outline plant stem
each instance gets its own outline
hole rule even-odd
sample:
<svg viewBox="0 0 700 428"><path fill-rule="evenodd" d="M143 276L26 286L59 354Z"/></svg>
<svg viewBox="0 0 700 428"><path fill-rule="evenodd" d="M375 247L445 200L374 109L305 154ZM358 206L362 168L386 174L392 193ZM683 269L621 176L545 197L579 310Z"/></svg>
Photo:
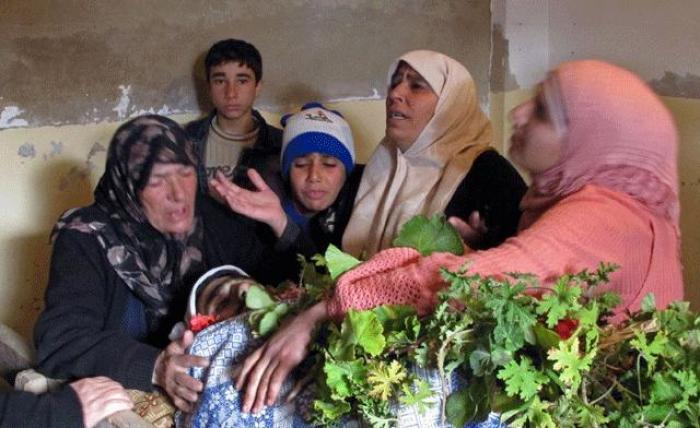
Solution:
<svg viewBox="0 0 700 428"><path fill-rule="evenodd" d="M441 426L445 426L446 417L445 413L447 397L447 381L444 371L444 363L446 351L448 347L454 339L460 339L473 331L471 328L466 330L458 331L447 336L445 340L441 345L438 351L437 358L437 364L440 377L443 397L441 403Z"/></svg>

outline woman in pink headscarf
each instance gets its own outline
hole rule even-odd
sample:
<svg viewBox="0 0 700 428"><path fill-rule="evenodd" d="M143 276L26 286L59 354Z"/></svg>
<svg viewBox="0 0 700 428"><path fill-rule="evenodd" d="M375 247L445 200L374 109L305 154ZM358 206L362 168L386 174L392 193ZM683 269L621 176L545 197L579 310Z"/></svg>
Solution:
<svg viewBox="0 0 700 428"><path fill-rule="evenodd" d="M536 97L515 108L510 114L514 127L510 156L531 174L532 185L521 203L523 211L518 234L495 248L470 253L462 257L440 252L424 258L412 248L386 249L340 278L333 297L300 314L291 325L277 333L248 363L239 379L239 388L248 379L246 399L254 409L271 402L277 396L278 384L306 353L304 348L311 338L295 325L310 331L317 322L330 318L340 319L348 309L365 309L384 304L411 304L423 315L434 309L436 292L446 285L439 272L440 266L455 270L469 263L469 274L500 275L507 272L533 273L545 286L561 275L586 269L593 270L602 262L616 263L620 268L612 274L606 288L620 294L622 302L617 311L638 309L642 299L649 291L655 294L657 305L661 307L684 296L679 251L679 211L676 162L677 132L670 113L650 88L631 72L601 61L575 61L563 64L551 73L538 89ZM257 361L287 348L284 344L294 344L295 353L285 352L261 364Z"/></svg>
<svg viewBox="0 0 700 428"><path fill-rule="evenodd" d="M679 210L676 167L677 133L671 114L647 85L631 72L601 61L575 61L563 64L551 73L539 87L536 97L516 107L510 114L514 129L510 154L514 161L531 174L532 185L521 203L523 211L518 234L497 248L460 257L443 254L422 258L414 250L403 248L387 250L340 279L335 297L327 304L330 315L338 316L350 308L365 308L387 303L412 304L425 314L433 307L435 292L445 285L438 272L441 266L455 270L469 261L469 273L496 275L506 272L533 273L545 286L560 275L596 268L601 261L619 265L606 288L620 294L622 302L617 311L638 309L643 297L651 291L655 294L657 305L663 306L684 296L679 251Z"/></svg>

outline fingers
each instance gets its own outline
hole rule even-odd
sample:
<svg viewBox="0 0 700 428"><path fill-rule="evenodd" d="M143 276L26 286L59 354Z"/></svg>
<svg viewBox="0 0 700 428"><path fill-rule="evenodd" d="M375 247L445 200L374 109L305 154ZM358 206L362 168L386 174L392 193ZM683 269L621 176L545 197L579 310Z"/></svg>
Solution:
<svg viewBox="0 0 700 428"><path fill-rule="evenodd" d="M265 191L270 190L268 186L260 174L254 169L250 168L247 172L250 179L258 191Z"/></svg>
<svg viewBox="0 0 700 428"><path fill-rule="evenodd" d="M199 393L203 388L203 383L199 380L192 377L188 374L188 370L193 367L207 367L209 363L208 359L199 356L184 354L185 350L190 346L193 340L193 333L187 330L181 339L170 343L157 362L156 373L156 384L162 387L171 398L176 406L180 409L187 412L191 411L192 403L197 401Z"/></svg>
<svg viewBox="0 0 700 428"><path fill-rule="evenodd" d="M480 233L486 233L487 229L485 221L481 217L479 211L473 211L469 217L469 225Z"/></svg>
<svg viewBox="0 0 700 428"><path fill-rule="evenodd" d="M70 386L75 392L80 403L83 416L83 421L86 426L91 427L98 423L101 420L119 411L131 409L133 407L133 403L124 389L120 384L105 377L95 377L82 379L71 383Z"/></svg>
<svg viewBox="0 0 700 428"><path fill-rule="evenodd" d="M236 376L236 383L235 388L240 391L245 384L249 374L254 367L257 363L263 351L264 345L259 348L248 357L245 360L242 366L238 370L238 376Z"/></svg>
<svg viewBox="0 0 700 428"><path fill-rule="evenodd" d="M254 409L254 404L257 404L258 389L261 383L261 381L269 364L269 360L259 360L257 364L251 370L247 377L246 386L242 407L242 411L246 413ZM255 412L258 412L256 408Z"/></svg>
<svg viewBox="0 0 700 428"><path fill-rule="evenodd" d="M466 222L458 217L451 217L447 220L455 227L465 243L471 247L477 246L487 232L488 229L484 220L478 211L473 211L469 216Z"/></svg>
<svg viewBox="0 0 700 428"><path fill-rule="evenodd" d="M257 366L256 369L252 375L245 392L243 412L251 411L254 413L258 413L265 407L270 377L277 364L277 361L264 361L264 363Z"/></svg>
<svg viewBox="0 0 700 428"><path fill-rule="evenodd" d="M268 390L267 395L266 405L272 405L276 401L283 383L287 377L290 371L290 368L286 366L279 364L271 375L269 381L267 389Z"/></svg>

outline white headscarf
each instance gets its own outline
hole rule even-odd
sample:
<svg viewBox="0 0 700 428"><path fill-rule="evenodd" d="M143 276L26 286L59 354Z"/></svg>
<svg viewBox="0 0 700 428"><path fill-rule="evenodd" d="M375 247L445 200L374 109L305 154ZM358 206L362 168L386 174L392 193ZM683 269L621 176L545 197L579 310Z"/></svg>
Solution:
<svg viewBox="0 0 700 428"><path fill-rule="evenodd" d="M400 62L404 61L420 74L429 84L438 97L434 115L408 150L401 152L396 144L385 136L373 154L364 170L351 218L343 236L343 250L357 256L364 254L368 256L389 247L403 224L414 215L421 214L429 216L443 212L457 188L468 172L473 162L488 146L492 139L490 122L479 108L476 87L470 73L460 63L441 53L424 50L408 52L396 60L389 69L389 83Z"/></svg>

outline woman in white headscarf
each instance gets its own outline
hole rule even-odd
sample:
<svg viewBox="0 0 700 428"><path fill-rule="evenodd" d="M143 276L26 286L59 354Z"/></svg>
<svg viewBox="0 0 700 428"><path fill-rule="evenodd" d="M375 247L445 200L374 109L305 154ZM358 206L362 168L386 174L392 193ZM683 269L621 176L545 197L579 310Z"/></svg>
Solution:
<svg viewBox="0 0 700 428"><path fill-rule="evenodd" d="M455 225L472 228L472 233L465 233L468 245L478 250L497 245L515 233L520 214L518 205L526 189L524 182L512 166L489 145L492 139L490 122L479 108L477 92L473 79L464 66L444 54L425 50L417 50L405 54L396 60L389 69L389 87L386 102L386 134L365 168L351 218L343 238L343 249L355 255L370 255L389 247L403 224L416 214L431 216L440 212L464 221L452 220Z"/></svg>

